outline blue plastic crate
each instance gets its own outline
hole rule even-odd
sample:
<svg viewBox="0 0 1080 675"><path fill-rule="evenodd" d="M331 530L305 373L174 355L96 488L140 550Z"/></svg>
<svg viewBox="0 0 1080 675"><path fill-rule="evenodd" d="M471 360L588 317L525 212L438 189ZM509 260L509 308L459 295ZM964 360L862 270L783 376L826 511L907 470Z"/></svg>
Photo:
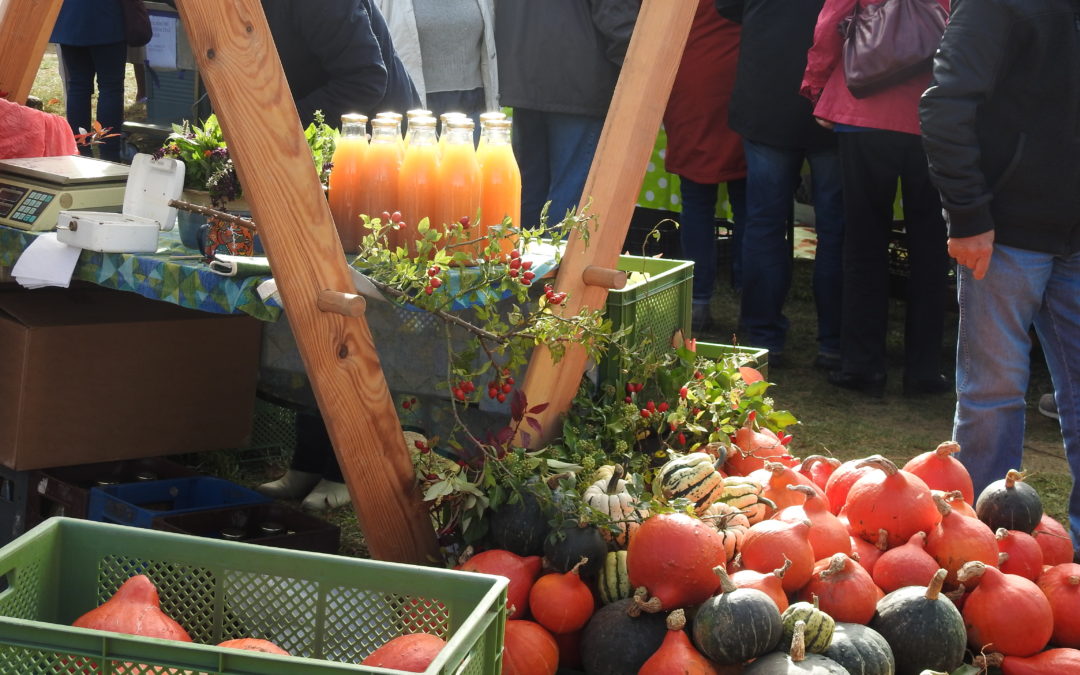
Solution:
<svg viewBox="0 0 1080 675"><path fill-rule="evenodd" d="M154 519L169 516L222 507L265 503L272 500L255 491L220 478L198 476L191 477L104 486L91 488L88 512L89 520L147 528L152 528Z"/></svg>

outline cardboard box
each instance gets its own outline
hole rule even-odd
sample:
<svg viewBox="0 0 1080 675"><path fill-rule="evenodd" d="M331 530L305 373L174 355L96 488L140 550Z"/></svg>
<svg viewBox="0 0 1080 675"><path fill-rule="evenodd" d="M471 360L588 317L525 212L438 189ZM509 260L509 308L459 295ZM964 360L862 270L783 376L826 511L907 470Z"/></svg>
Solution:
<svg viewBox="0 0 1080 675"><path fill-rule="evenodd" d="M25 470L245 446L250 436L260 347L260 323L249 317L220 315L191 310L124 292L101 289L41 289L0 293L0 463L12 469Z"/></svg>

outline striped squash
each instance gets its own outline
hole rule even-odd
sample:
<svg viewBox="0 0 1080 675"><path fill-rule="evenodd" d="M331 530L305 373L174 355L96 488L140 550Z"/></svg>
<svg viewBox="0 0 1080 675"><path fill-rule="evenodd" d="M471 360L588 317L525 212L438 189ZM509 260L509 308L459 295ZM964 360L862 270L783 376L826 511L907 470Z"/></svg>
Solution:
<svg viewBox="0 0 1080 675"><path fill-rule="evenodd" d="M817 600L816 596L813 604L806 602L797 602L792 604L782 613L783 637L780 644L780 651L789 651L796 622L801 621L805 622L804 641L805 651L815 653L823 653L831 646L835 625L834 619L817 606Z"/></svg>
<svg viewBox="0 0 1080 675"><path fill-rule="evenodd" d="M743 512L747 517L749 524L753 525L765 519L766 514L770 508L775 509L775 504L762 494L764 487L760 484L741 476L731 476L723 479L723 489L715 501L723 502Z"/></svg>
<svg viewBox="0 0 1080 675"><path fill-rule="evenodd" d="M598 575L598 589L601 602L605 604L633 596L633 589L630 584L626 564L627 550L607 552L604 563Z"/></svg>
<svg viewBox="0 0 1080 675"><path fill-rule="evenodd" d="M715 502L706 509L701 515L701 519L715 527L721 535L727 558L729 562L733 559L738 552L750 524L745 514L740 510L725 502Z"/></svg>
<svg viewBox="0 0 1080 675"><path fill-rule="evenodd" d="M665 502L670 502L680 498L688 500L695 505L698 513L702 512L715 502L724 489L723 476L715 469L715 458L705 452L697 452L674 457L663 465L655 476L652 487L654 496Z"/></svg>

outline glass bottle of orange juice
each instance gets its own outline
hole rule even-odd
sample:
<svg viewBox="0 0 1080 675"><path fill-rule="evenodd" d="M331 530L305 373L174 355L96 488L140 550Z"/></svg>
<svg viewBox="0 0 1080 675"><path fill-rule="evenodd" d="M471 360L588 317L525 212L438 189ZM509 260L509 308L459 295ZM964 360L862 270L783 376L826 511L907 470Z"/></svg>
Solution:
<svg viewBox="0 0 1080 675"><path fill-rule="evenodd" d="M484 135L477 153L481 169L481 228L485 233L497 229L502 230L505 217L509 217L511 227L520 229L521 195L521 173L512 149L511 141L512 121L505 119L486 122ZM500 238L500 251L504 254L515 248L518 237L507 230Z"/></svg>
<svg viewBox="0 0 1080 675"><path fill-rule="evenodd" d="M345 252L351 254L355 253L362 237L361 202L364 187L361 176L367 145L367 116L351 113L341 115L341 134L337 142L332 159L333 166L328 179L328 199L331 213Z"/></svg>
<svg viewBox="0 0 1080 675"><path fill-rule="evenodd" d="M401 138L397 131L398 123L393 119L377 118L371 121L372 131L371 139L368 146L361 177L364 188L361 212L375 218L387 219L381 214L395 212L398 208L398 178L402 157ZM393 247L397 245L395 233L391 230L387 230L387 245Z"/></svg>
<svg viewBox="0 0 1080 675"><path fill-rule="evenodd" d="M457 112L445 112L440 115L440 124L438 132L438 145L440 156L445 146L449 128L448 124L450 120L457 119L467 119L468 117L465 113Z"/></svg>
<svg viewBox="0 0 1080 675"><path fill-rule="evenodd" d="M477 144L478 155L486 142L485 135L485 131L488 124L493 121L505 120L507 116L501 111L492 111L479 114L480 130L480 135Z"/></svg>
<svg viewBox="0 0 1080 675"><path fill-rule="evenodd" d="M466 117L448 120L444 146L439 165L439 193L438 222L450 224L460 222L465 226L461 241L469 241L484 236L484 231L481 227L477 217L480 205L480 169L473 142L474 121ZM449 252L461 250L476 256L483 247L480 242L469 246L457 246ZM448 245L460 242L448 241Z"/></svg>
<svg viewBox="0 0 1080 675"><path fill-rule="evenodd" d="M438 156L435 132L436 119L432 117L414 117L409 124L410 140L400 169L398 187L400 210L405 227L398 233L397 245L407 249L410 258L417 257L416 242L420 236L417 225L425 217L430 219L431 227L436 228L435 220L439 187L438 180Z"/></svg>
<svg viewBox="0 0 1080 675"><path fill-rule="evenodd" d="M401 113L393 112L381 112L376 114L376 119L382 119L393 120L396 125L397 138L403 154L405 145L403 135L402 122L404 117Z"/></svg>
<svg viewBox="0 0 1080 675"><path fill-rule="evenodd" d="M434 115L431 111L423 109L410 109L406 113L407 126L404 133L404 145L407 148L411 140L411 136L412 126L414 119L424 117L431 117Z"/></svg>

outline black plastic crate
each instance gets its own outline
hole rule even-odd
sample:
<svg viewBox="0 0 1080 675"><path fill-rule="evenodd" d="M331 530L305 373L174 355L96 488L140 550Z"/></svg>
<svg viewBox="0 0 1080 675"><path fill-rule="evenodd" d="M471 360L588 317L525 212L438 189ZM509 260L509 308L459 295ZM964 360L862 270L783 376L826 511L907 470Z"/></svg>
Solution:
<svg viewBox="0 0 1080 675"><path fill-rule="evenodd" d="M315 516L280 503L272 503L212 509L189 513L164 516L154 519L152 527L156 529L218 539L234 540L275 547L337 554L340 542L340 528Z"/></svg>

